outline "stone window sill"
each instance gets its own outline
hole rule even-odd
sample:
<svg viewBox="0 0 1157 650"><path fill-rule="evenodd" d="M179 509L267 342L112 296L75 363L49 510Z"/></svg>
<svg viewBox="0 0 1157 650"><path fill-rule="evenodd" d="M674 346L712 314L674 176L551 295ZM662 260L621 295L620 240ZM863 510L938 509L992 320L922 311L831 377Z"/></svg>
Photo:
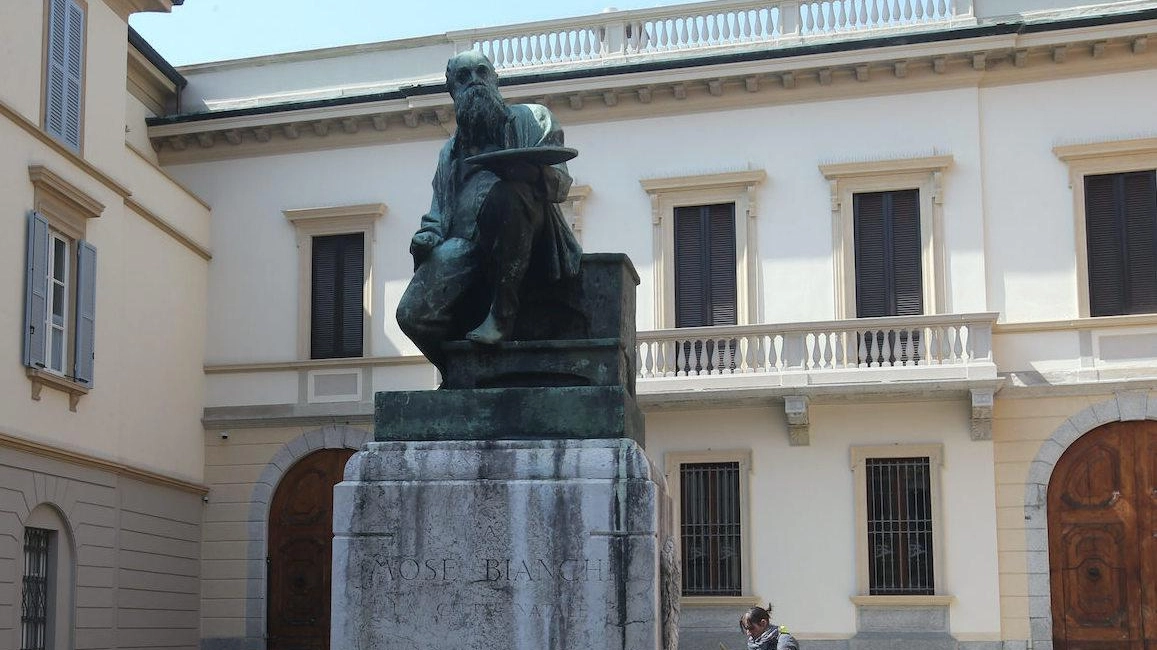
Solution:
<svg viewBox="0 0 1157 650"><path fill-rule="evenodd" d="M728 607L749 607L753 606L766 605L766 603L753 596L683 596L681 599L681 605L686 606L705 606Z"/></svg>
<svg viewBox="0 0 1157 650"><path fill-rule="evenodd" d="M851 597L851 601L858 606L903 608L901 607L947 607L956 599L952 595L911 595L889 596L861 595Z"/></svg>
<svg viewBox="0 0 1157 650"><path fill-rule="evenodd" d="M42 388L46 386L64 392L68 394L70 411L76 412L80 397L88 393L89 388L68 378L43 370L32 368L26 368L26 374L31 382L31 399L39 401Z"/></svg>

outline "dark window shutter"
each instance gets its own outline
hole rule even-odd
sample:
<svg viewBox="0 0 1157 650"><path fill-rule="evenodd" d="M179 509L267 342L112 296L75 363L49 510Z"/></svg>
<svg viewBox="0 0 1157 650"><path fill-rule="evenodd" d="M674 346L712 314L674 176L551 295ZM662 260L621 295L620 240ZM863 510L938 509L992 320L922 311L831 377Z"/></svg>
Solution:
<svg viewBox="0 0 1157 650"><path fill-rule="evenodd" d="M1089 283L1090 310L1091 316L1101 316L1157 312L1157 171L1148 171L1085 176L1086 239Z"/></svg>
<svg viewBox="0 0 1157 650"><path fill-rule="evenodd" d="M60 139L75 150L79 150L82 95L82 82L84 43L84 12L74 0L51 0L49 12L47 82L47 92L45 100L45 127L48 132Z"/></svg>
<svg viewBox="0 0 1157 650"><path fill-rule="evenodd" d="M312 241L311 322L311 359L356 357L363 356L363 326L364 237L362 233L314 237Z"/></svg>
<svg viewBox="0 0 1157 650"><path fill-rule="evenodd" d="M853 197L857 318L923 314L922 248L920 230L919 190L901 190L885 192L859 193Z"/></svg>
<svg viewBox="0 0 1157 650"><path fill-rule="evenodd" d="M685 206L674 210L675 295L676 327L731 325L737 324L736 236L734 203L703 206Z"/></svg>
<svg viewBox="0 0 1157 650"><path fill-rule="evenodd" d="M78 254L76 281L76 320L74 377L78 383L82 383L91 388L93 384L94 356L96 273L96 249L88 242L81 240L78 244Z"/></svg>
<svg viewBox="0 0 1157 650"><path fill-rule="evenodd" d="M33 212L28 215L26 271L26 287L23 361L26 366L39 368L45 365L46 342L47 328L46 323L48 288L48 264L49 230L47 220L38 213Z"/></svg>

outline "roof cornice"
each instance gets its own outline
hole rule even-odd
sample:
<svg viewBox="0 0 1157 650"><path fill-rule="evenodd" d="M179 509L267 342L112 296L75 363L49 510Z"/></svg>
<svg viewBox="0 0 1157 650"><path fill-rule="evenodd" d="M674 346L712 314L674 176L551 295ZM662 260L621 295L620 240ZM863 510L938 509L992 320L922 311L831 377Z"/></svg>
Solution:
<svg viewBox="0 0 1157 650"><path fill-rule="evenodd" d="M512 102L532 101L549 105L564 125L750 107L968 87L995 86L1157 67L1157 9L1130 14L1050 23L1051 31L1025 30L1025 23L1004 23L944 31L830 43L618 66L506 76L501 83L504 95ZM440 82L376 94L150 120L149 136L163 164L170 164L416 140L441 139L453 131L453 105Z"/></svg>

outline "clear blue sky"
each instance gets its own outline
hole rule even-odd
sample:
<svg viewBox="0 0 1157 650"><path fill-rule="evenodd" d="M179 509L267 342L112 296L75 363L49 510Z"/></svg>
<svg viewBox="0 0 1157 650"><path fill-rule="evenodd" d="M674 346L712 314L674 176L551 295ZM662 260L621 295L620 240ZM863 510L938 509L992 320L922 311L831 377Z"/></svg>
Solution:
<svg viewBox="0 0 1157 650"><path fill-rule="evenodd" d="M173 66L311 49L439 34L449 31L599 13L610 5L622 10L679 4L687 0L421 0L185 0L185 4L174 8L171 14L134 14L129 23Z"/></svg>

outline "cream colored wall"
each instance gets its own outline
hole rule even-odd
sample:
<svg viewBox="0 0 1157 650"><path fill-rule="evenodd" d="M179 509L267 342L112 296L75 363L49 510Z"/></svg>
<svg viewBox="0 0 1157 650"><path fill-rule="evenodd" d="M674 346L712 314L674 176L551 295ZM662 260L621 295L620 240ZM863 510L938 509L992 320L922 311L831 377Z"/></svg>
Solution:
<svg viewBox="0 0 1157 650"><path fill-rule="evenodd" d="M129 207L116 185L131 191L131 199L195 245L208 246L209 209L126 147L125 122L143 132L140 111L126 111L125 86L127 42L126 24L100 0L88 0L87 11L83 160L59 153L6 116L0 116L0 212L10 215L10 234L0 240L0 331L19 332L23 329L26 249L24 217L32 208L34 194L27 167L32 164L43 165L105 206L100 217L88 220L85 238L98 248L94 388L80 399L76 413L69 410L68 396L48 386L41 391L39 402L31 399L31 385L24 372L20 336L13 335L0 350L0 433L174 478L200 482L203 472L201 412L204 402L203 364L208 261L199 253ZM39 126L42 20L43 3L29 1L4 8L6 17L17 11L17 21L0 20L4 47L17 43L24 52L0 68L4 103L15 102L34 128Z"/></svg>
<svg viewBox="0 0 1157 650"><path fill-rule="evenodd" d="M143 154L155 165L157 161L156 155L151 143L148 138L145 120L154 116L151 110L139 100L126 92L125 142Z"/></svg>
<svg viewBox="0 0 1157 650"><path fill-rule="evenodd" d="M35 123L40 123L43 70L36 62L40 60L43 40L45 13L44 3L33 1L4 3L3 12L4 20L0 20L0 54L6 64L0 67L0 101Z"/></svg>
<svg viewBox="0 0 1157 650"><path fill-rule="evenodd" d="M753 596L773 602L777 618L802 635L853 635L856 631L855 609L849 598L855 594L855 523L850 448L855 445L906 444L943 444L942 486L944 547L944 593L956 596L950 610L952 635L973 640L999 639L996 527L994 516L993 444L970 440L968 407L963 401L937 402L856 403L810 406L811 445L790 447L782 410L767 408L652 412L647 414L647 452L662 466L664 453L676 451L751 449L753 470L750 475Z"/></svg>
<svg viewBox="0 0 1157 650"><path fill-rule="evenodd" d="M1011 399L998 399L995 405L993 423L993 443L995 464L997 535L999 546L1001 621L1005 639L1023 639L1030 637L1028 574L1028 551L1046 550L1028 547L1025 525L1025 484L1031 465L1042 445L1065 420L1085 408L1110 396L1095 396Z"/></svg>
<svg viewBox="0 0 1157 650"><path fill-rule="evenodd" d="M984 203L988 266L989 309L1001 312L1001 321L1011 322L1076 318L1078 314L1075 228L1074 211L1067 166L1051 152L1059 144L1127 139L1154 132L1152 107L1157 101L1157 71L1141 71L983 89L980 98L982 132ZM1101 119L1110 108L1112 119Z"/></svg>

